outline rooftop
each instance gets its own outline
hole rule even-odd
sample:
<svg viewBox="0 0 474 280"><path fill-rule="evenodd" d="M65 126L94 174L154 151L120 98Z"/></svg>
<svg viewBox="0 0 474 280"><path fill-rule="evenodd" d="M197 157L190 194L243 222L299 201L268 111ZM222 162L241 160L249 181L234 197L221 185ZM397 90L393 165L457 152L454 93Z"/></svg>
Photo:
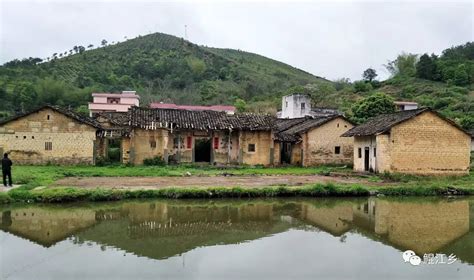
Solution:
<svg viewBox="0 0 474 280"><path fill-rule="evenodd" d="M227 105L213 105L209 106L199 105L178 105L171 103L162 103L154 102L150 104L150 108L159 109L175 109L184 110L201 111L208 110L212 111L216 111L235 112L236 110L235 106Z"/></svg>

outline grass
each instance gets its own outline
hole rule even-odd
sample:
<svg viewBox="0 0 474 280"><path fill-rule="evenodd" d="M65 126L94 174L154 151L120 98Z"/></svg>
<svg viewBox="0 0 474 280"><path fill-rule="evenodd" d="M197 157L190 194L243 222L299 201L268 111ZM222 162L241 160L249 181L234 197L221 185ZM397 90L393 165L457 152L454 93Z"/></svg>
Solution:
<svg viewBox="0 0 474 280"><path fill-rule="evenodd" d="M217 176L226 174L241 175L288 175L328 174L333 171L346 173L350 176L356 176L348 168L325 166L309 168L291 167L266 168L262 167L241 167L223 168L208 166L179 166L151 167L141 166L137 167L117 166L100 167L84 166L69 167L51 166L15 166L14 173L16 183L23 184L20 188L14 189L6 193L0 193L0 204L15 202L35 202L54 203L80 201L111 201L136 198L169 198L173 199L190 198L249 198L298 197L367 196L375 194L389 196L425 196L448 195L474 195L474 172L462 177L436 177L390 174L371 175L367 180L371 182L390 182L386 184L368 186L353 184L315 184L295 187L281 186L259 188L221 187L199 188L168 188L152 190L137 190L85 189L69 187L47 187L57 180L69 176L87 177L110 176L183 176L189 173L199 176Z"/></svg>

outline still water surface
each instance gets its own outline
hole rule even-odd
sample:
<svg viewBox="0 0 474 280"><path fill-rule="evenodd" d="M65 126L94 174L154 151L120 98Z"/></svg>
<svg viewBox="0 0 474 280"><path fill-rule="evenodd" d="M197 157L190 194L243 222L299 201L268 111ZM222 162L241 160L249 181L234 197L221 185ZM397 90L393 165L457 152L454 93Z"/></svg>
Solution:
<svg viewBox="0 0 474 280"><path fill-rule="evenodd" d="M404 199L370 198L366 199L320 199L181 201L132 201L112 203L11 206L0 208L0 279L389 279L474 279L474 199ZM425 253L455 254L457 260L452 264L423 264L416 266L404 262L401 253L409 248L422 258Z"/></svg>

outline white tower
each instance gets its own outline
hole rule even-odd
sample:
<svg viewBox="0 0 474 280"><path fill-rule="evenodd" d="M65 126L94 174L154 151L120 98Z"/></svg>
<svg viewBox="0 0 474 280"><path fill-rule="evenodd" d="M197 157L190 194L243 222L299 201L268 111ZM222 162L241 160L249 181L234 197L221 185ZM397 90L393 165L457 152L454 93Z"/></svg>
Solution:
<svg viewBox="0 0 474 280"><path fill-rule="evenodd" d="M311 100L309 96L301 94L292 94L294 95L289 95L282 97L282 105L281 118L300 118L311 114Z"/></svg>

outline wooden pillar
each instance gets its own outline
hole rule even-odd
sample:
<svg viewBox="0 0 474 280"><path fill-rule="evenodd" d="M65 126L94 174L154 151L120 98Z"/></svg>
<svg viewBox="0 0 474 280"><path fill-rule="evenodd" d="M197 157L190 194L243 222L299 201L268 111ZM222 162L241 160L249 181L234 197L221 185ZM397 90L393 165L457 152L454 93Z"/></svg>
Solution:
<svg viewBox="0 0 474 280"><path fill-rule="evenodd" d="M242 138L242 132L243 131L239 130L238 139L238 163L241 164L243 163L243 155Z"/></svg>
<svg viewBox="0 0 474 280"><path fill-rule="evenodd" d="M178 141L178 145L177 158L177 162L180 163L181 163L181 133L179 132L177 133Z"/></svg>
<svg viewBox="0 0 474 280"><path fill-rule="evenodd" d="M229 166L231 159L231 143L232 129L229 129L227 148L227 163Z"/></svg>
<svg viewBox="0 0 474 280"><path fill-rule="evenodd" d="M210 152L211 150L210 159L210 164L215 164L215 158L214 141L214 131L211 131L210 134L211 141L210 142L211 147Z"/></svg>

